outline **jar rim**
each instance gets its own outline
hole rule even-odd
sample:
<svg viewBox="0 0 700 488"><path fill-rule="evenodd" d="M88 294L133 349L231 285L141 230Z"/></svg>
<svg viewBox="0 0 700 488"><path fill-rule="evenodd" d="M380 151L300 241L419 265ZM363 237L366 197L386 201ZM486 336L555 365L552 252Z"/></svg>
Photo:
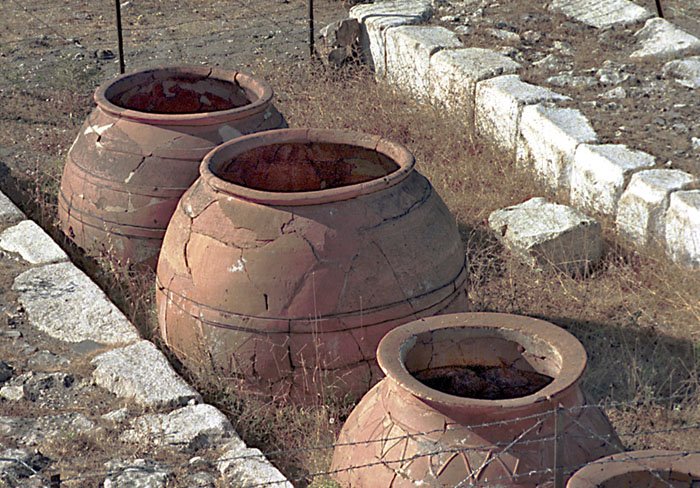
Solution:
<svg viewBox="0 0 700 488"><path fill-rule="evenodd" d="M202 66L165 66L155 68L135 70L121 75L100 85L94 93L94 101L100 109L115 116L145 123L164 125L213 125L246 118L266 110L271 103L274 94L270 85L265 81L245 72ZM110 100L110 92L120 85L137 82L145 77L161 77L165 79L178 76L194 76L204 78L210 78L234 84L244 89L248 95L253 94L256 98L245 105L229 109L194 113L178 113L174 114L145 112L120 106Z"/></svg>
<svg viewBox="0 0 700 488"><path fill-rule="evenodd" d="M403 145L380 137L359 132L344 130L299 128L301 129L279 129L250 134L228 141L214 149L206 155L200 166L200 173L204 182L215 191L256 203L291 206L313 205L346 200L380 191L396 185L408 177L415 168L415 159L411 152ZM312 144L321 143L353 146L374 151L390 159L397 165L397 169L385 175L365 182L317 190L290 192L260 190L227 181L215 174L215 166L254 149L277 144Z"/></svg>

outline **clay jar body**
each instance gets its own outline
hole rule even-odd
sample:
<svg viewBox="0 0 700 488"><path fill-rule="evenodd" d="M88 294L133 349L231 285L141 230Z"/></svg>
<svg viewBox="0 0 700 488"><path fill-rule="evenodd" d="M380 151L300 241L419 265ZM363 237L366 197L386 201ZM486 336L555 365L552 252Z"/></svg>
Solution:
<svg viewBox="0 0 700 488"><path fill-rule="evenodd" d="M561 406L560 466L576 466L619 450L619 441L603 413L596 408L587 407L578 383L586 364L586 354L580 343L566 331L544 321L515 315L491 313L465 313L426 318L401 326L388 333L378 347L377 360L387 376L364 396L345 422L335 449L331 468L337 481L344 487L383 486L387 487L440 486L448 487L461 486L520 487L550 486L553 477L555 408ZM520 397L494 400L457 396L430 388L414 377L432 369L464 366L505 368L504 374L520 376L522 371L537 372L554 379L535 393Z"/></svg>
<svg viewBox="0 0 700 488"><path fill-rule="evenodd" d="M285 121L272 105L273 93L268 84L243 73L204 67L148 69L124 75L99 87L94 96L97 106L85 121L67 157L59 197L59 217L63 231L83 249L98 252L107 252L121 261L144 262L154 266L167 225L179 199L187 188L197 179L202 158L217 145L240 135L283 126Z"/></svg>
<svg viewBox="0 0 700 488"><path fill-rule="evenodd" d="M378 137L345 131L288 129L246 136L216 148L203 161L200 180L184 195L167 230L157 272L157 305L161 334L168 346L183 360L205 360L225 376L242 378L261 391L305 401L327 393L360 397L381 375L375 363L376 346L383 335L396 326L423 316L467 308L465 255L454 219L429 182L414 169L414 158L404 147Z"/></svg>
<svg viewBox="0 0 700 488"><path fill-rule="evenodd" d="M663 450L642 450L638 451L624 452L600 459L578 470L571 478L567 484L567 488L613 488L624 487L647 488L693 488L700 485L700 453L686 453Z"/></svg>

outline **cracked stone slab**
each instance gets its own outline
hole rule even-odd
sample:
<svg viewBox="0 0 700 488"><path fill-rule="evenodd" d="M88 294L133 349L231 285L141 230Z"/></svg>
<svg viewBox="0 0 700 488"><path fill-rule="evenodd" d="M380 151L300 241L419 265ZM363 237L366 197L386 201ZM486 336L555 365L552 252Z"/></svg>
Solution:
<svg viewBox="0 0 700 488"><path fill-rule="evenodd" d="M0 223L12 223L21 220L25 219L25 216L4 193L0 191Z"/></svg>
<svg viewBox="0 0 700 488"><path fill-rule="evenodd" d="M647 21L644 27L634 34L637 38L641 47L630 55L631 58L644 58L648 57L661 58L665 58L676 57L687 53L696 52L700 52L700 39L687 33L665 19L659 18L652 18Z"/></svg>
<svg viewBox="0 0 700 488"><path fill-rule="evenodd" d="M576 149L580 143L593 143L597 141L597 136L589 121L579 110L555 107L547 104L539 104L523 107L520 125L520 130L516 150L516 162L519 166L532 168L540 179L549 187L555 189L568 189L570 184L570 175Z"/></svg>
<svg viewBox="0 0 700 488"><path fill-rule="evenodd" d="M24 260L32 264L45 264L63 261L67 261L68 257L66 254L41 227L31 220L25 220L7 229L0 234L0 248L6 251L20 254Z"/></svg>
<svg viewBox="0 0 700 488"><path fill-rule="evenodd" d="M596 28L603 28L613 26L621 26L643 21L653 16L652 12L644 8L629 0L553 0L550 4L549 9L561 13L578 21Z"/></svg>
<svg viewBox="0 0 700 488"><path fill-rule="evenodd" d="M696 89L700 88L700 56L695 56L680 60L671 61L665 64L662 69L662 74L667 78L672 78L678 83L689 88Z"/></svg>
<svg viewBox="0 0 700 488"><path fill-rule="evenodd" d="M665 238L665 220L664 215L668 206L671 193L685 188L695 180L694 176L681 170L669 169L653 169L641 171L632 175L629 183L619 200L616 221L616 227L621 236L640 247L656 244L661 244Z"/></svg>
<svg viewBox="0 0 700 488"><path fill-rule="evenodd" d="M350 9L349 16L358 20L361 26L360 44L366 62L374 71L378 78L384 77L386 70L385 36L387 29L394 27L419 24L428 21L433 13L433 8L430 0L392 0L358 5Z"/></svg>
<svg viewBox="0 0 700 488"><path fill-rule="evenodd" d="M700 268L700 190L676 191L670 195L669 204L665 217L665 235L667 252L674 262L694 268Z"/></svg>
<svg viewBox="0 0 700 488"><path fill-rule="evenodd" d="M258 449L248 448L241 442L234 442L227 447L217 461L217 468L224 479L232 486L250 486L263 485L275 488L293 488L293 486L278 469L273 466Z"/></svg>
<svg viewBox="0 0 700 488"><path fill-rule="evenodd" d="M119 397L132 399L140 405L155 407L180 406L186 404L191 400L201 402L201 396L186 383L172 368L165 356L150 341L142 340L125 347L111 350L97 356L91 361L96 367L92 375L97 385L106 389Z"/></svg>
<svg viewBox="0 0 700 488"><path fill-rule="evenodd" d="M103 484L104 488L159 488L167 486L167 483L173 474L172 469L160 463L151 460L141 459L126 461L110 461L104 465L108 473Z"/></svg>
<svg viewBox="0 0 700 488"><path fill-rule="evenodd" d="M456 34L446 28L437 26L404 26L389 29L386 34L386 77L387 81L413 93L416 98L421 99L426 98L429 86L428 79L428 73L432 55L445 48L456 48L462 46Z"/></svg>
<svg viewBox="0 0 700 488"><path fill-rule="evenodd" d="M230 421L216 408L207 404L198 404L181 408L167 414L152 414L144 415L135 419L131 423L131 428L122 434L121 439L128 442L178 446L181 449L192 451L214 445L223 437L231 434L235 435Z"/></svg>
<svg viewBox="0 0 700 488"><path fill-rule="evenodd" d="M481 81L476 84L475 104L475 126L478 133L486 137L500 149L515 157L516 146L522 109L525 105L530 105L548 101L552 102L570 100L570 98L543 87L523 82L518 75L505 75Z"/></svg>
<svg viewBox="0 0 700 488"><path fill-rule="evenodd" d="M624 145L610 144L602 145L580 144L576 150L571 171L571 200L577 207L587 211L598 212L602 214L614 216L617 210L617 204L623 192L633 173L640 170L650 168L655 165L655 158L651 155L641 151L631 150Z"/></svg>
<svg viewBox="0 0 700 488"><path fill-rule="evenodd" d="M602 238L601 227L598 222L575 209L567 206L548 202L543 198L537 197L518 205L494 211L489 216L488 223L498 239L510 250L528 264L534 267L553 267L574 273L583 271L602 257Z"/></svg>
<svg viewBox="0 0 700 488"><path fill-rule="evenodd" d="M514 73L519 69L520 65L509 58L492 50L480 48L465 48L440 51L431 57L429 75L430 99L435 103L451 109L466 110L469 123L473 122L476 87L478 82L501 75Z"/></svg>
<svg viewBox="0 0 700 488"><path fill-rule="evenodd" d="M25 271L14 280L13 289L19 293L19 301L27 312L31 325L57 339L72 343L91 341L102 344L119 344L132 342L140 338L135 328L92 280L70 262L46 265Z"/></svg>

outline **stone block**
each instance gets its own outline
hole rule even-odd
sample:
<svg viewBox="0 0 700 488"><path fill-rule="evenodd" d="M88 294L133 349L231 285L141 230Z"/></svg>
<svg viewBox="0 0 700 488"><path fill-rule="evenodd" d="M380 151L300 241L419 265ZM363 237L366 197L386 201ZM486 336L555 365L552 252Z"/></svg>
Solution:
<svg viewBox="0 0 700 488"><path fill-rule="evenodd" d="M340 20L329 24L320 31L320 37L319 41L316 45L316 53L325 64L338 67L356 59L358 54L360 38L360 26L357 19L349 18Z"/></svg>
<svg viewBox="0 0 700 488"><path fill-rule="evenodd" d="M523 106L549 101L555 101L570 100L570 98L543 87L523 82L518 75L505 75L481 81L476 84L475 105L475 126L478 134L495 144L495 146L511 155L515 158L515 154L521 114Z"/></svg>
<svg viewBox="0 0 700 488"><path fill-rule="evenodd" d="M665 77L674 79L678 83L689 88L696 89L700 88L700 56L694 56L686 59L670 61L663 66L662 72Z"/></svg>
<svg viewBox="0 0 700 488"><path fill-rule="evenodd" d="M123 441L143 444L176 446L183 450L194 451L212 446L218 442L225 436L232 433L233 429L229 420L216 408L207 404L198 404L181 408L167 414L146 414L131 421L131 428L123 433L121 437Z"/></svg>
<svg viewBox="0 0 700 488"><path fill-rule="evenodd" d="M430 0L392 0L366 4L358 5L350 9L349 16L359 21L361 27L360 44L364 60L374 71L377 78L383 78L385 74L385 45L386 39L385 34L387 29L400 26L420 24L430 19L433 13L433 8Z"/></svg>
<svg viewBox="0 0 700 488"><path fill-rule="evenodd" d="M12 223L23 219L26 217L24 215L5 194L0 191L0 223Z"/></svg>
<svg viewBox="0 0 700 488"><path fill-rule="evenodd" d="M700 52L700 39L687 33L665 19L656 17L648 20L643 28L634 34L641 47L630 55L631 58L666 58L677 57L689 53Z"/></svg>
<svg viewBox="0 0 700 488"><path fill-rule="evenodd" d="M669 201L670 194L675 191L683 189L694 181L694 176L679 170L663 169L652 169L638 172L632 176L618 203L616 226L619 233L622 237L640 247L644 247L653 244L662 244L665 238L665 221L664 217Z"/></svg>
<svg viewBox="0 0 700 488"><path fill-rule="evenodd" d="M27 270L15 279L12 289L19 293L19 300L27 312L30 324L45 333L57 339L67 342L76 343L84 341L91 341L102 344L119 344L132 342L139 339L138 333L134 327L96 284L70 262L51 264Z"/></svg>
<svg viewBox="0 0 700 488"><path fill-rule="evenodd" d="M650 11L629 0L553 0L550 4L549 8L554 11L562 13L578 21L597 28L601 28L613 26L621 26L631 24L645 20L653 16Z"/></svg>
<svg viewBox="0 0 700 488"><path fill-rule="evenodd" d="M36 223L30 220L24 220L0 233L0 248L6 251L17 253L26 261L32 264L45 264L63 261L67 261L68 258L64 251Z"/></svg>
<svg viewBox="0 0 700 488"><path fill-rule="evenodd" d="M102 486L106 488L165 488L173 476L172 469L166 465L151 460L143 459L134 459L136 460L111 461L105 464L107 475Z"/></svg>
<svg viewBox="0 0 700 488"><path fill-rule="evenodd" d="M695 190L679 191L670 194L669 205L665 217L665 238L667 252L673 261L682 265L694 268L700 268L700 189Z"/></svg>
<svg viewBox="0 0 700 488"><path fill-rule="evenodd" d="M444 50L437 53L431 58L429 74L430 99L436 104L452 110L465 112L464 117L472 125L474 121L474 109L476 86L479 81L506 74L512 74L516 72L520 65L509 58L491 50L479 48L463 48L465 49Z"/></svg>
<svg viewBox="0 0 700 488"><path fill-rule="evenodd" d="M455 33L443 27L435 26L404 26L389 29L386 34L386 80L391 83L411 93L416 99L423 99L427 97L429 84L428 77L431 56L444 48L454 48L461 47L461 43Z"/></svg>
<svg viewBox="0 0 700 488"><path fill-rule="evenodd" d="M236 442L224 451L223 455L217 460L217 467L221 475L230 486L269 486L273 488L293 488L293 486L278 469L273 466L258 449L248 448L241 442Z"/></svg>
<svg viewBox="0 0 700 488"><path fill-rule="evenodd" d="M601 145L580 144L576 150L571 171L571 200L574 205L584 210L614 216L617 210L617 204L633 173L640 170L653 167L655 163L655 157L640 151L631 150L624 145L615 145L611 144Z"/></svg>
<svg viewBox="0 0 700 488"><path fill-rule="evenodd" d="M140 405L151 407L179 406L187 404L190 400L201 401L200 395L175 373L165 356L149 341L142 340L134 344L106 352L94 357L91 364L97 366L92 375L97 385L106 389L119 397L132 399Z"/></svg>
<svg viewBox="0 0 700 488"><path fill-rule="evenodd" d="M516 148L516 162L519 166L533 169L540 180L552 189L569 189L571 168L576 149L580 143L596 143L597 136L589 122L577 109L559 108L543 104L524 106L520 123L520 132Z"/></svg>
<svg viewBox="0 0 700 488"><path fill-rule="evenodd" d="M541 268L554 267L572 273L580 273L599 260L602 255L602 241L601 228L598 222L575 209L567 206L548 202L543 198L537 197L518 205L494 211L490 215L488 221L490 227L504 246L531 266Z"/></svg>

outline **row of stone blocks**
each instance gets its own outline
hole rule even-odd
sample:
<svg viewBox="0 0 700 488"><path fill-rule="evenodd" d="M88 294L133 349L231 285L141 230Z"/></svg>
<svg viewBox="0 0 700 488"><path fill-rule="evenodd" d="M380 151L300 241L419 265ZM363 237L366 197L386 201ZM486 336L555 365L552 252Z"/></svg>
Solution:
<svg viewBox="0 0 700 488"><path fill-rule="evenodd" d="M87 341L107 350L92 358L94 383L120 398L127 399L146 408L164 413L150 413L134 419L122 436L123 440L176 446L181 449L195 449L203 444L218 449L221 454L217 462L218 470L231 486L265 485L280 487L292 486L259 450L247 447L235 432L229 420L213 406L202 403L201 395L185 382L173 369L164 355L151 342L141 339L137 330L96 284L70 261L67 255L35 222L26 219L24 214L0 191L0 225L13 224L0 233L0 250L17 254L33 267L16 277L13 286L32 326L58 340L70 343L81 343Z"/></svg>
<svg viewBox="0 0 700 488"><path fill-rule="evenodd" d="M697 178L680 170L657 169L654 156L617 144L598 144L598 138L590 123L578 110L560 107L556 104L570 99L549 89L523 82L517 74L519 64L507 57L488 49L463 47L455 33L443 27L421 25L433 15L430 0L388 1L354 7L349 14L362 25L361 42L366 62L374 68L376 76L409 92L417 99L432 103L462 117L482 135L511 157L516 165L533 170L539 180L551 189L567 192L576 207L615 218L619 233L637 246L661 245L673 260L686 266L700 267L700 190L692 189L698 183Z"/></svg>

